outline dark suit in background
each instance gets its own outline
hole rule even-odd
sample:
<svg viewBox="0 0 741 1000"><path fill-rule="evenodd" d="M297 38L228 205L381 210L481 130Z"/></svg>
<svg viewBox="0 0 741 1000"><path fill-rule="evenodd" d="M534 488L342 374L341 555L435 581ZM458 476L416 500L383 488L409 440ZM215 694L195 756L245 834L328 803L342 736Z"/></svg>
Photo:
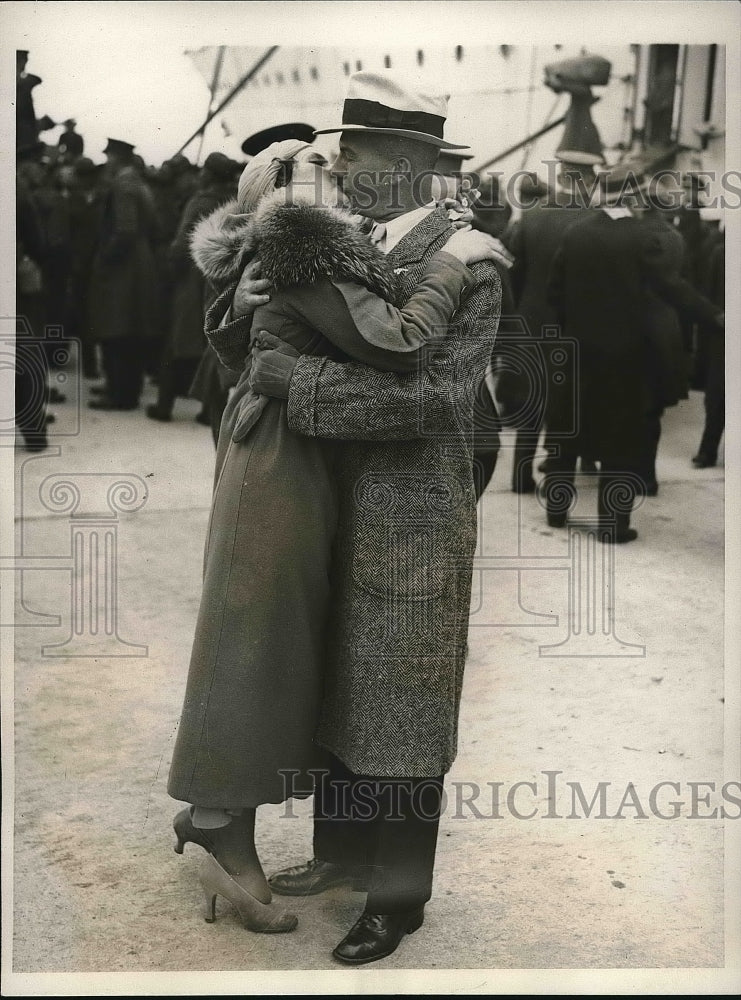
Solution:
<svg viewBox="0 0 741 1000"><path fill-rule="evenodd" d="M542 425L547 424L546 443L549 453L555 453L560 445L558 427L554 427L554 434L550 434L549 406L554 405L551 396L553 370L550 361L550 351L542 348L543 327L555 327L558 321L554 306L548 299L546 287L552 261L564 235L574 224L583 219L589 210L576 204L574 198L567 204L563 194L563 205L536 205L523 211L522 217L510 229L503 240L516 259L510 272L516 312L533 342L529 370L536 374L545 390L539 405L531 405L518 423L514 459L512 489L516 492L527 492L534 487L533 464ZM520 409L536 402L531 396L539 388L523 373L515 384L515 377L509 377L511 405ZM506 323L498 341L499 348L504 348L507 338ZM512 332L522 340L522 326ZM562 421L556 419L554 423L561 427Z"/></svg>

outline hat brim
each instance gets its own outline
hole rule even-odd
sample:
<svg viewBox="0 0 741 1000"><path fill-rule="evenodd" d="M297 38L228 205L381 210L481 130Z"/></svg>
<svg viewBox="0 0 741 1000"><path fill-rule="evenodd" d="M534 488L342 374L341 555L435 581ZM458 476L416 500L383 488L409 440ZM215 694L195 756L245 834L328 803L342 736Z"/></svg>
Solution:
<svg viewBox="0 0 741 1000"><path fill-rule="evenodd" d="M470 147L466 145L455 144L426 133L402 129L374 127L358 125L344 125L334 128L315 130L314 135L328 134L342 132L350 132L392 135L396 135L433 145L442 150L450 150L469 149Z"/></svg>
<svg viewBox="0 0 741 1000"><path fill-rule="evenodd" d="M620 202L624 199L644 194L650 189L650 181L648 179L637 185L633 185L628 189L608 192L600 189L598 195L600 204L608 206L612 206Z"/></svg>
<svg viewBox="0 0 741 1000"><path fill-rule="evenodd" d="M605 164L605 160L602 155L576 150L559 150L554 154L556 160L566 165L571 164L579 166L596 166Z"/></svg>

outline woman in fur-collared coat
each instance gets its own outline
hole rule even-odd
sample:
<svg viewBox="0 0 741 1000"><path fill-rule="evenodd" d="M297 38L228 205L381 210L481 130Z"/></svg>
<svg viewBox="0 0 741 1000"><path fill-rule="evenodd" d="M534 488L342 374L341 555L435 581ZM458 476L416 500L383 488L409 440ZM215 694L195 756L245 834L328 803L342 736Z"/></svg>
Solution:
<svg viewBox="0 0 741 1000"><path fill-rule="evenodd" d="M295 774L323 764L314 739L320 707L337 506L334 444L290 432L285 401L255 394L249 386L249 362L224 413L217 453L215 486L205 556L203 590L182 714L169 779L169 795L194 806L175 817L179 846L190 839L211 852L201 876L209 900L219 892L237 905L247 925L256 930L290 930L294 924L284 915L277 920L253 841L255 807L285 800L301 783ZM433 257L404 309L396 308L397 279L380 251L358 229L358 220L336 204L340 198L317 153L304 143L277 143L252 161L241 178L238 204L222 208L198 225L193 236L194 258L208 280L217 285L236 281L248 260L260 257L263 273L275 289L270 302L256 311L251 330L269 329L301 353L358 361L386 371L409 372L421 364L447 327L471 273L465 264L488 257L492 242L485 234L460 231Z"/></svg>

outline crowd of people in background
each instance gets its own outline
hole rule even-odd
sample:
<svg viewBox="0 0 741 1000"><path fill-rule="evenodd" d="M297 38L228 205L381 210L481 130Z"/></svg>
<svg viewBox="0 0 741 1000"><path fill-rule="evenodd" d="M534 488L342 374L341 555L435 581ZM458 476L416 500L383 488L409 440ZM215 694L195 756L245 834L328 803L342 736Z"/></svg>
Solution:
<svg viewBox="0 0 741 1000"><path fill-rule="evenodd" d="M102 410L133 410L139 406L146 377L157 381L159 397L146 413L155 420L170 420L176 396L187 396L206 346L203 330L204 284L190 258L188 236L196 220L236 194L236 184L242 165L219 153L211 153L199 169L181 154L156 167L147 167L130 144L112 139L106 148L107 163L99 166L83 154L83 138L69 129L51 149L36 142L17 151L17 241L19 313L38 337L47 327L63 328L65 337L79 339L82 375L88 380L105 379L103 387L92 386L91 408ZM40 423L42 407L28 414L29 443L35 447L44 439ZM53 365L54 343L46 339L46 362ZM211 423L207 410L198 419ZM61 401L57 392L48 401Z"/></svg>
<svg viewBox="0 0 741 1000"><path fill-rule="evenodd" d="M724 425L724 244L722 227L701 217L701 190L695 177L686 177L684 199L669 209L645 199L639 227L623 247L610 247L600 264L599 239L584 257L566 234L592 210L573 196L597 179L592 165L562 157L558 191L551 191L535 174L522 180L518 200L534 207L514 213L494 175L472 179L482 196L473 206L472 225L499 238L515 259L512 268L499 267L503 288L502 318L489 380L479 391L476 454L480 493L494 472L503 427L517 433L511 488L518 493L536 492L534 458L543 441L549 457L539 466L554 497L572 478L579 459L584 472L615 462L635 468L647 496L659 492L655 468L662 412L695 390L705 391L706 427L692 461L698 469L715 465ZM82 376L103 382L90 388L92 410L123 411L139 409L147 378L157 385L157 400L144 411L152 421L171 421L176 398L192 396L202 402L196 420L211 428L215 442L234 376L220 365L204 336L204 315L210 292L191 257L189 239L195 223L235 196L243 163L213 151L199 167L181 153L154 167L146 164L132 143L109 139L102 165L85 155L85 141L69 118L55 145L44 144L40 135L56 123L33 117L32 90L41 80L24 71L28 53L19 53L17 141L17 306L19 342L16 382L17 424L29 451L47 448L46 425L55 419L48 406L65 398L49 386L49 369L55 367L55 344L43 331L57 327L80 342ZM627 354L605 379L590 367L589 327L604 332L606 322L637 333L637 319L627 306L639 300L636 282L648 283L640 336L648 337L647 368L639 380ZM541 331L560 324L567 338L581 337L581 384L556 387L552 358ZM556 443L568 432L568 398L582 398L581 423L604 431L567 448ZM511 363L526 336L533 339L531 354L549 391L533 400L532 364ZM271 128L243 143L246 159L284 133ZM547 515L553 527L565 522L565 510L551 505ZM654 260L636 262L652 239L658 248ZM554 264L561 284L554 287Z"/></svg>

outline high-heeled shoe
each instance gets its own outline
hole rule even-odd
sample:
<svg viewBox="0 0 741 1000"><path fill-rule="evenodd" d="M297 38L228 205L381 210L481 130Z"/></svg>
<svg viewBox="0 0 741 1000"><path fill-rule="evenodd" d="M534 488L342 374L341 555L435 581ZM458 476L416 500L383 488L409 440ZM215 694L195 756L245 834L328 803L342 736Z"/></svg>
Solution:
<svg viewBox="0 0 741 1000"><path fill-rule="evenodd" d="M218 862L214 856L210 855L203 861L199 874L199 879L205 894L205 920L210 923L214 922L216 917L215 913L216 897L220 895L227 899L237 911L245 928L257 933L285 933L294 930L299 920L294 914L284 911L272 903L263 903L236 882Z"/></svg>
<svg viewBox="0 0 741 1000"><path fill-rule="evenodd" d="M213 854L213 844L204 832L193 825L192 820L192 807L186 807L177 814L172 822L177 841L174 847L175 852L182 855L185 843L190 842L202 847L209 853Z"/></svg>

